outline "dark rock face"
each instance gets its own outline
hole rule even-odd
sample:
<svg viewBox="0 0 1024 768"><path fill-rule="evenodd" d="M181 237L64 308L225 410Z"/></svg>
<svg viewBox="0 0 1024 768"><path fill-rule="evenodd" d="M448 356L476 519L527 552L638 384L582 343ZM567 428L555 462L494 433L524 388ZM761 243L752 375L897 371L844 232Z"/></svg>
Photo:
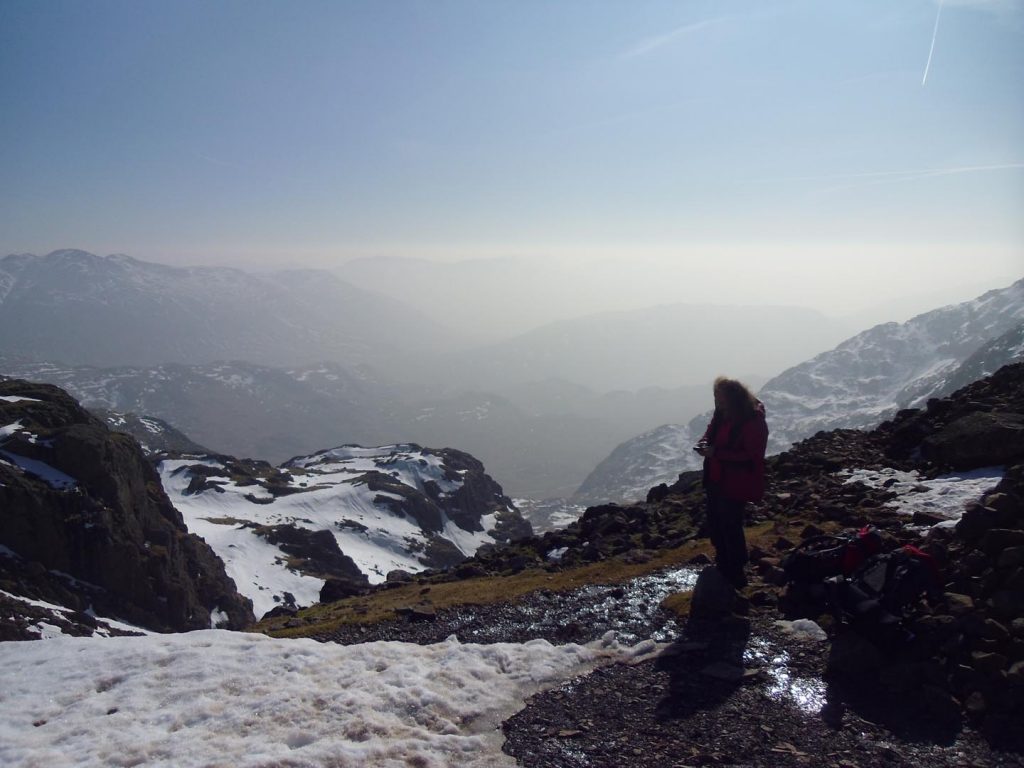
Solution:
<svg viewBox="0 0 1024 768"><path fill-rule="evenodd" d="M278 547L293 559L292 567L310 575L324 577L336 582L348 585L349 594L356 594L369 588L369 581L351 558L342 553L334 536L327 530L310 530L292 525L278 525L257 528L256 532L270 543Z"/></svg>
<svg viewBox="0 0 1024 768"><path fill-rule="evenodd" d="M1018 414L977 412L963 416L924 440L922 446L923 455L936 463L946 465L959 470L966 470L979 467L1003 464L1024 453L1024 417Z"/></svg>
<svg viewBox="0 0 1024 768"><path fill-rule="evenodd" d="M380 497L377 502L390 508L398 514L405 514L414 519L426 533L440 533L445 516L465 531L483 532L482 516L498 513L498 521L494 536L500 541L509 541L530 536L533 532L529 522L522 518L502 489L487 473L482 463L471 455L451 448L437 450L410 445L411 449L440 457L445 468L445 480L458 481L459 487L451 494L444 494L436 482L427 481L421 491L405 484L383 472L367 472L363 478L370 489L387 495Z"/></svg>
<svg viewBox="0 0 1024 768"><path fill-rule="evenodd" d="M188 533L180 516L163 493L159 479L135 440L126 435L111 432L59 388L16 380L0 381L0 406L0 426L13 425L0 443L0 542L29 563L39 563L39 579L24 571L11 576L10 591L56 602L59 598L42 575L57 570L91 586L81 608L91 605L101 614L112 615L160 632L209 628L214 610L227 616L226 626L239 629L254 621L250 604L238 594L219 560L202 540Z"/></svg>

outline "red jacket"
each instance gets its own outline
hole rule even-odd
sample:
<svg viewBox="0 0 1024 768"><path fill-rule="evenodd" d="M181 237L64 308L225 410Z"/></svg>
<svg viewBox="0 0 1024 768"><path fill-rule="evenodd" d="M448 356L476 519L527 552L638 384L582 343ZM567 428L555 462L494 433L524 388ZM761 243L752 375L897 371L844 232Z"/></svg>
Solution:
<svg viewBox="0 0 1024 768"><path fill-rule="evenodd" d="M713 455L705 460L705 483L726 498L735 501L758 501L763 497L765 488L765 456L768 433L763 404L758 402L754 416L739 426L737 433L733 438L733 422L722 418L713 418L702 439L714 449Z"/></svg>

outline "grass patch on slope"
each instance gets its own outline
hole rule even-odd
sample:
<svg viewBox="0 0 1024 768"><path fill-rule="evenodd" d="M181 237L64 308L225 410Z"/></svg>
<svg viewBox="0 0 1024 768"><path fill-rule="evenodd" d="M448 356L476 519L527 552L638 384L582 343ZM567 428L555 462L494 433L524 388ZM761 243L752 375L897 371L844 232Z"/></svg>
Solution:
<svg viewBox="0 0 1024 768"><path fill-rule="evenodd" d="M660 551L646 563L629 563L618 557L552 573L541 568L525 570L517 574L481 577L449 582L413 583L327 604L318 604L299 611L296 618L308 622L302 627L285 627L294 617L276 617L258 622L253 630L275 637L301 637L324 634L343 624L369 624L396 619L398 608L416 607L440 610L466 605L483 605L516 601L525 595L541 590L564 592L590 585L616 585L666 568L682 566L699 554L714 555L709 539L694 539L676 548ZM748 542L762 546L780 535L776 523L768 522L747 529Z"/></svg>

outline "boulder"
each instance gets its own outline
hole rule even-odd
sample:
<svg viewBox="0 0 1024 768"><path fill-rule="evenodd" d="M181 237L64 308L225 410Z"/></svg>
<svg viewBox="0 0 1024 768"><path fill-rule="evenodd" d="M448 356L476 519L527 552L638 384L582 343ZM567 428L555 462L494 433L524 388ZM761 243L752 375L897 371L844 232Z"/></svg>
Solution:
<svg viewBox="0 0 1024 768"><path fill-rule="evenodd" d="M856 684L863 684L875 679L882 667L883 656L879 648L857 632L849 631L834 637L827 662L825 674L826 679L834 679Z"/></svg>
<svg viewBox="0 0 1024 768"><path fill-rule="evenodd" d="M922 455L931 462L961 470L967 470L981 467L1006 464L1024 455L1024 414L997 412L974 412L958 418L937 432L925 438L922 444Z"/></svg>
<svg viewBox="0 0 1024 768"><path fill-rule="evenodd" d="M690 610L690 617L696 619L711 619L723 617L731 613L734 607L736 599L736 593L734 588L716 566L712 565L704 568L699 575L692 594Z"/></svg>
<svg viewBox="0 0 1024 768"><path fill-rule="evenodd" d="M1024 565L1024 544L1006 547L1000 551L997 562L997 567L1002 570L1011 570ZM1013 531L1014 534L1020 534L1022 542L1024 540L1024 531Z"/></svg>
<svg viewBox="0 0 1024 768"><path fill-rule="evenodd" d="M334 577L326 579L320 591L319 602L324 603L329 603L365 593L367 588L364 575L363 580L338 577Z"/></svg>
<svg viewBox="0 0 1024 768"><path fill-rule="evenodd" d="M400 569L395 569L390 571L386 574L385 581L390 584L392 583L403 584L409 583L413 580L413 576L410 572Z"/></svg>

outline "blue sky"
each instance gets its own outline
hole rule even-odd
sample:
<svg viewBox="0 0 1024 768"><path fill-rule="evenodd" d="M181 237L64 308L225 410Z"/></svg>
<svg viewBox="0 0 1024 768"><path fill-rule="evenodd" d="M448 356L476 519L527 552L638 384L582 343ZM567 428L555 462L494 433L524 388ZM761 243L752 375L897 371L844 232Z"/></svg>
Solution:
<svg viewBox="0 0 1024 768"><path fill-rule="evenodd" d="M1024 261L1024 10L1019 0L948 0L941 5L933 0L616 2L69 2L0 0L0 179L0 250L42 252L66 245L178 263L331 265L352 257L386 254L448 259L518 255L576 258L671 259L692 264L711 251L737 260L864 258L864 269L942 262L950 279L961 279L966 265L995 280L1020 272Z"/></svg>

